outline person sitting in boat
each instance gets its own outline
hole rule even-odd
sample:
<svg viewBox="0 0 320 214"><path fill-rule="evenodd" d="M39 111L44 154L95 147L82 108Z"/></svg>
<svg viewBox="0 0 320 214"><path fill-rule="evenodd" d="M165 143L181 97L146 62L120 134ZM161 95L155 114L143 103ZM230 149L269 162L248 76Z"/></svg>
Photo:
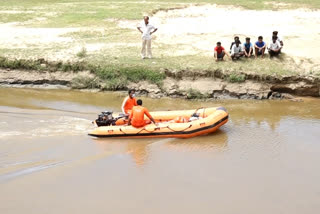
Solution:
<svg viewBox="0 0 320 214"><path fill-rule="evenodd" d="M122 107L122 112L127 115L128 115L134 106L137 106L137 102L135 98L135 89L130 89L128 92L129 95L123 100Z"/></svg>
<svg viewBox="0 0 320 214"><path fill-rule="evenodd" d="M133 107L129 117L128 125L131 125L137 128L142 127L146 125L147 125L147 123L144 119L144 115L145 115L154 123L155 123L154 119L152 117L147 109L148 108L143 107L142 104L142 100L138 99L140 100L137 100L137 106L135 106Z"/></svg>

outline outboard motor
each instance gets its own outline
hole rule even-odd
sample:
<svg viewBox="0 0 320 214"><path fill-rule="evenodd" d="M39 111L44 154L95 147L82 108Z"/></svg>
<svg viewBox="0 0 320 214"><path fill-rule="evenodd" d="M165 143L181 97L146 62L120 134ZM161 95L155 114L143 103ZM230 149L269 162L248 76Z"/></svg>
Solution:
<svg viewBox="0 0 320 214"><path fill-rule="evenodd" d="M99 126L106 126L115 125L115 121L112 115L113 112L109 111L103 111L102 113L98 115L98 119L95 120L95 121L98 127Z"/></svg>
<svg viewBox="0 0 320 214"><path fill-rule="evenodd" d="M105 126L116 125L116 121L121 118L126 118L127 120L128 115L123 114L119 114L119 116L115 118L114 118L112 114L114 112L109 111L106 111L102 112L102 113L98 115L98 119L95 120L95 122L98 127L101 126Z"/></svg>

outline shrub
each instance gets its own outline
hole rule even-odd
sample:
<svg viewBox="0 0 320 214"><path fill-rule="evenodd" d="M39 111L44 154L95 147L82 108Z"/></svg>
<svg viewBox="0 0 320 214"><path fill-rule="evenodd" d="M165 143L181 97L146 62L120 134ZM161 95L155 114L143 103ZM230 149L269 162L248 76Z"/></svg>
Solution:
<svg viewBox="0 0 320 214"><path fill-rule="evenodd" d="M77 57L82 58L86 57L87 55L87 51L85 47L81 47L83 48L76 54Z"/></svg>
<svg viewBox="0 0 320 214"><path fill-rule="evenodd" d="M68 63L63 63L61 66L62 71L66 72L70 71L74 71L74 72L86 70L87 67L84 62L66 62Z"/></svg>
<svg viewBox="0 0 320 214"><path fill-rule="evenodd" d="M245 80L245 75L241 74L237 74L233 73L231 74L227 77L227 80L232 83L239 82L244 82Z"/></svg>
<svg viewBox="0 0 320 214"><path fill-rule="evenodd" d="M117 78L113 79L105 80L102 89L107 90L114 90L112 91L118 90L127 89L127 85L128 81L125 79L120 78Z"/></svg>

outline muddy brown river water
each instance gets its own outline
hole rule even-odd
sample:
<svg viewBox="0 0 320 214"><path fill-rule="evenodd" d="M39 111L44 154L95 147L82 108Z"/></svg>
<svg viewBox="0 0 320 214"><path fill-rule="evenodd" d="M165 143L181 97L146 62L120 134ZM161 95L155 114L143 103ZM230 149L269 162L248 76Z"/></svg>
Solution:
<svg viewBox="0 0 320 214"><path fill-rule="evenodd" d="M116 93L98 93L63 90L48 90L0 88L0 214L85 213L139 214L175 213L192 214L196 213L241 214L314 214L320 212L320 99L303 98L305 102L237 100L219 100L212 102L189 101L178 99L153 99L143 98L144 104L149 110L190 109L199 107L220 106L226 107L230 114L230 121L215 133L205 136L188 139L97 139L87 136L88 130L92 128L91 122L100 111L107 110L119 111L124 94Z"/></svg>

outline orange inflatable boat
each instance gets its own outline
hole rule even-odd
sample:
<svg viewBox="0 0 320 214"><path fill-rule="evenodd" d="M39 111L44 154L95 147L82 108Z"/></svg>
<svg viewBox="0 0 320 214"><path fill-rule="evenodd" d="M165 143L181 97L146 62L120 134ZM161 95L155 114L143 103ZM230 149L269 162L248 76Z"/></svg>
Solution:
<svg viewBox="0 0 320 214"><path fill-rule="evenodd" d="M133 138L161 137L162 138L188 138L211 133L217 130L221 126L228 122L228 113L225 108L221 107L215 108L201 108L193 110L173 111L165 111L149 112L157 123L155 124L149 124L140 128L136 128L130 125L126 125L128 120L121 114L112 116L112 112L105 112L94 122L98 127L89 133L90 136L99 137ZM146 121L148 121L146 117Z"/></svg>

